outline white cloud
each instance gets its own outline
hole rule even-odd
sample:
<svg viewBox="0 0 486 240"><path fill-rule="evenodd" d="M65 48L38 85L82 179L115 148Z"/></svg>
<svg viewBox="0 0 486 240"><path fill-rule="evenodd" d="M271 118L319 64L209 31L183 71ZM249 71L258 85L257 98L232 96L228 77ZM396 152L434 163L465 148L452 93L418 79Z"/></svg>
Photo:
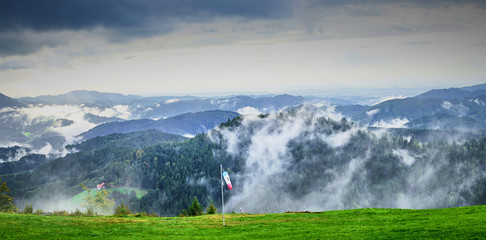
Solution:
<svg viewBox="0 0 486 240"><path fill-rule="evenodd" d="M345 176L352 174L362 161L351 161L349 171L331 186L325 189L320 189L303 197L302 201L297 204L290 196L277 190L268 189L277 176L285 173L288 169L292 156L289 150L289 142L321 139L334 149L344 146L359 129L355 126L348 130L338 130L328 134L321 128L332 127L327 125L326 120L331 119L340 122L343 116L335 112L333 106L324 109L309 105L306 105L295 111L284 111L276 113L270 113L265 119L254 115L247 115L243 117L242 124L234 129L219 130L223 139L218 139L216 134L212 134L212 140L216 142L226 142L226 149L228 153L235 156L244 157L245 161L245 173L233 177L237 179L244 178L244 183L238 187L238 191L228 202L228 209L237 209L241 207L249 212L274 212L290 210L319 210L336 207L329 201L315 201L323 196L333 196L349 182L350 178ZM339 173L332 173L339 179ZM344 196L345 191L341 191L340 196Z"/></svg>
<svg viewBox="0 0 486 240"><path fill-rule="evenodd" d="M120 118L125 120L130 119L132 115L131 114L130 107L127 105L116 105L111 108L105 108L101 110L98 108L89 108L85 107L82 109L87 112L96 115L109 118L114 117Z"/></svg>
<svg viewBox="0 0 486 240"><path fill-rule="evenodd" d="M53 153L53 149L51 144L49 143L45 143L47 144L43 147L39 149L35 150L32 151L36 154L48 155L52 153Z"/></svg>
<svg viewBox="0 0 486 240"><path fill-rule="evenodd" d="M352 136L353 135L360 129L357 128L353 128L349 130L344 132L337 132L327 136L323 135L322 137L324 141L334 148L341 147L347 144Z"/></svg>
<svg viewBox="0 0 486 240"><path fill-rule="evenodd" d="M455 114L459 116L464 116L468 113L469 109L461 103L457 104L454 104L449 101L443 101L441 105L442 108L446 110L450 111Z"/></svg>
<svg viewBox="0 0 486 240"><path fill-rule="evenodd" d="M471 99L468 101L476 103L477 105L484 106L486 105L484 102L477 98L475 99Z"/></svg>
<svg viewBox="0 0 486 240"><path fill-rule="evenodd" d="M0 159L0 164L6 162L12 162L20 160L20 159L28 154L27 150L24 148L20 148L18 149L17 149L13 156L8 156L8 158L6 159Z"/></svg>
<svg viewBox="0 0 486 240"><path fill-rule="evenodd" d="M380 109L378 108L376 109L370 110L365 113L369 116L368 117L372 118L370 117L372 117L376 114L380 112Z"/></svg>
<svg viewBox="0 0 486 240"><path fill-rule="evenodd" d="M244 170L232 176L235 180L233 193L226 205L229 211L242 208L247 212L253 213L295 211L318 211L336 209L372 207L413 208L430 208L440 206L453 197L457 197L459 192L451 193L449 186L431 190L429 186L434 185L441 164L448 163L436 154L439 149L427 149L415 151L411 149L390 149L399 162L395 164L407 173L403 178L408 187L393 190L383 196L376 193L373 185L388 186L380 183L370 183L368 163L384 160L375 158L374 147L384 147L383 143L401 136L393 136L385 129L369 130L352 125L350 129L335 128L333 123L327 125L329 117L324 113L305 106L294 111L269 114L265 119L250 115L244 117L240 126L212 131L211 139L218 143L226 143L226 152L244 161ZM320 167L315 173L326 177L325 181L314 176L307 176L308 171L300 171L302 167ZM353 143L358 151L351 154L344 147L354 136L359 136ZM399 118L380 125L402 125L408 120ZM474 172L463 184L469 184L469 180L477 178L478 174ZM343 164L329 164L327 156ZM434 159L434 162L418 161L418 159ZM313 187L307 189L301 184L309 184ZM410 135L402 138L411 141ZM328 144L329 148L323 145L321 140Z"/></svg>
<svg viewBox="0 0 486 240"><path fill-rule="evenodd" d="M180 99L174 98L173 99L169 99L165 101L164 100L164 104L168 104L175 103L181 101Z"/></svg>
<svg viewBox="0 0 486 240"><path fill-rule="evenodd" d="M4 143L0 143L0 147L2 148L6 148L10 147L17 146L25 148L31 148L31 146L29 144L16 142L6 142Z"/></svg>
<svg viewBox="0 0 486 240"><path fill-rule="evenodd" d="M408 166L410 166L415 162L415 158L410 154L408 150L402 149L396 149L392 151L394 154L400 156L401 160Z"/></svg>
<svg viewBox="0 0 486 240"><path fill-rule="evenodd" d="M253 107L247 106L242 108L241 108L236 111L238 113L241 115L258 115L262 113L257 109Z"/></svg>
<svg viewBox="0 0 486 240"><path fill-rule="evenodd" d="M406 124L410 121L406 118L396 118L391 120L385 121L387 120L382 120L375 122L371 125L372 127L385 128L406 128L405 124Z"/></svg>
<svg viewBox="0 0 486 240"><path fill-rule="evenodd" d="M402 95L398 95L396 96L386 96L381 98L377 101L373 103L372 104L372 105L376 105L381 103L384 102L397 99L404 99L408 97Z"/></svg>
<svg viewBox="0 0 486 240"><path fill-rule="evenodd" d="M443 101L441 107L447 110L448 110L452 107L452 103L448 101Z"/></svg>

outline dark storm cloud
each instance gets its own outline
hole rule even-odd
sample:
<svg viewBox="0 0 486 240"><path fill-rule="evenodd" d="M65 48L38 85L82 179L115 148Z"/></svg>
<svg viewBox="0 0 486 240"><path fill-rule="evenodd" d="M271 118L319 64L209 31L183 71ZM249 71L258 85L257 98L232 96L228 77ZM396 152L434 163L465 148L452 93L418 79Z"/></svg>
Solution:
<svg viewBox="0 0 486 240"><path fill-rule="evenodd" d="M101 26L112 28L121 28L144 25L153 18L170 21L177 19L199 21L204 21L217 16L237 16L247 18L282 18L292 13L288 1L274 0L267 1L251 0L240 1L222 0L211 0L207 1L195 0L166 0L162 1L152 0L81 0L49 0L45 1L33 0L22 0L20 1L6 1L0 9L0 30L5 30L19 28L27 28L42 31L48 30L69 29L77 30Z"/></svg>
<svg viewBox="0 0 486 240"><path fill-rule="evenodd" d="M180 21L189 22L202 22L209 21L217 17L240 17L246 19L277 19L292 16L292 10L290 1L274 0L246 0L242 1L232 0L166 0L162 1L154 0L63 0L2 0L0 10L0 55L21 54L31 53L40 47L48 45L41 42L37 44L32 44L20 38L17 33L24 31L42 32L66 30L91 30L97 27L102 27L116 35L118 40L162 34L173 30L173 24Z"/></svg>

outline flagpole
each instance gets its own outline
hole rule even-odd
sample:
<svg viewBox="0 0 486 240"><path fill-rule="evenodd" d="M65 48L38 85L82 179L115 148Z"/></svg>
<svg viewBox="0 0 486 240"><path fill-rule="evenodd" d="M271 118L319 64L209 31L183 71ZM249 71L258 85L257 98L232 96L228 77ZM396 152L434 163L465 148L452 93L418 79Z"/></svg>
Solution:
<svg viewBox="0 0 486 240"><path fill-rule="evenodd" d="M224 207L224 202L223 187L224 185L222 175L222 164L220 164L220 172L221 182L221 186L222 202L222 208L223 222L223 226L225 226Z"/></svg>

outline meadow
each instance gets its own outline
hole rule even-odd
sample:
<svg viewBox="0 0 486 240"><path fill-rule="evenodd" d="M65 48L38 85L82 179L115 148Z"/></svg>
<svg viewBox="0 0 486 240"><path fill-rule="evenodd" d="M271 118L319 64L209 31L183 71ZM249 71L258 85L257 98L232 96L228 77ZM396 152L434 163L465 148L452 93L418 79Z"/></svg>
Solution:
<svg viewBox="0 0 486 240"><path fill-rule="evenodd" d="M195 217L138 217L134 216L124 217L105 216L87 217L31 215L25 214L0 214L0 239L133 239L264 239L268 238L279 239L432 239L486 239L486 206L471 206L456 208L420 210L396 209L363 209L317 212L282 213L270 214L225 214L227 226L223 227L221 214L199 216Z"/></svg>

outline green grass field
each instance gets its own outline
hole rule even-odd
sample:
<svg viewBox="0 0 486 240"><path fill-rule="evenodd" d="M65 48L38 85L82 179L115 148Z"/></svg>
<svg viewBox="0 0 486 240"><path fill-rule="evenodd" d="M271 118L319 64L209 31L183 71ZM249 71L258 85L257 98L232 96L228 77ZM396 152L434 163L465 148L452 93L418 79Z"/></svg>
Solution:
<svg viewBox="0 0 486 240"><path fill-rule="evenodd" d="M486 206L475 206L458 208L421 210L381 209L364 209L310 213L249 214L225 214L227 227L222 227L222 215L207 215L196 217L173 217L169 218L129 217L122 218L114 217L95 217L45 216L14 214L0 214L0 239L68 239L72 238L125 239L236 239L263 239L267 238L282 239L428 239L486 239Z"/></svg>

